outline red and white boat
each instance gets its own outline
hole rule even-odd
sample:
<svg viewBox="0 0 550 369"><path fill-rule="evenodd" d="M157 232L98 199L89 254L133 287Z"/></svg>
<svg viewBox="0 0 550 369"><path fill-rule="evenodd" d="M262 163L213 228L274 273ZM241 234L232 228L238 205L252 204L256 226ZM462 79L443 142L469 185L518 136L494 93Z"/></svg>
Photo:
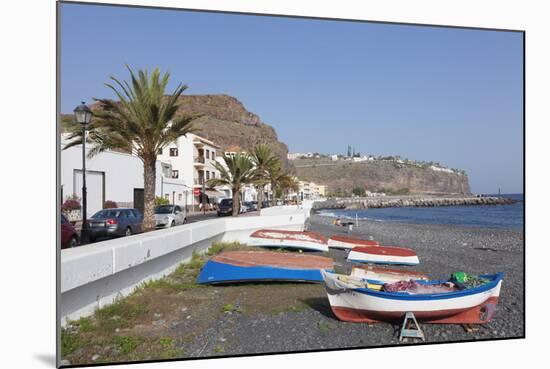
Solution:
<svg viewBox="0 0 550 369"><path fill-rule="evenodd" d="M390 268L385 268L368 265L364 265L360 266L353 266L351 272L351 277L369 281L370 283L377 284L392 283L405 280L420 280L427 281L429 280L429 276L421 272L409 270Z"/></svg>
<svg viewBox="0 0 550 369"><path fill-rule="evenodd" d="M328 252L327 239L320 234L313 232L262 229L256 231L249 236L249 241L246 243L250 246L254 246L276 248L285 248Z"/></svg>
<svg viewBox="0 0 550 369"><path fill-rule="evenodd" d="M380 244L376 241L372 240L357 239L344 236L340 236L334 235L328 239L328 246L332 248L349 249L359 246L376 246Z"/></svg>
<svg viewBox="0 0 550 369"><path fill-rule="evenodd" d="M418 265L419 261L418 257L413 250L406 248L386 246L364 246L360 247L355 247L348 253L347 261L382 264Z"/></svg>
<svg viewBox="0 0 550 369"><path fill-rule="evenodd" d="M387 292L369 288L367 283L358 279L353 280L348 276L341 275L331 272L322 270L321 274L324 281L331 309L339 320L351 322L364 322L373 323L383 321L401 321L407 312L413 312L417 319L429 323L466 324L480 324L485 323L492 319L495 314L503 276L502 272L492 275L482 275L488 282L477 287L449 292L427 293ZM436 285L442 281L434 281L425 283Z"/></svg>

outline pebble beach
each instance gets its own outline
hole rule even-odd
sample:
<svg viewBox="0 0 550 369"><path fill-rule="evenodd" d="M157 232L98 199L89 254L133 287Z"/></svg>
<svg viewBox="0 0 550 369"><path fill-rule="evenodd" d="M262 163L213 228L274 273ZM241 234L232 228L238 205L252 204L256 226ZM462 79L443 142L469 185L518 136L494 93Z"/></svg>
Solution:
<svg viewBox="0 0 550 369"><path fill-rule="evenodd" d="M359 238L374 239L385 245L407 247L415 250L420 258L420 265L412 269L424 272L435 278L448 278L452 272L463 271L473 274L504 272L505 275L496 316L488 324L476 326L469 332L461 325L439 324L421 324L427 342L454 342L491 339L520 338L524 336L524 286L523 231L491 229L438 225L424 225L389 222L362 221L350 231L345 227L332 225L334 218L313 214L307 224L308 230L318 232L328 237L336 234ZM253 316L227 315L210 326L190 348L189 356L216 356L221 353L214 351L215 345L202 343L220 336L224 345L223 355L235 355L274 352L285 352L348 348L374 347L418 343L419 341L399 342L400 324L381 323L373 324L341 322L333 315L322 285L310 285L308 295L302 298L311 307L303 311L284 311L274 315L260 313ZM330 254L336 266L344 269L352 267L346 260L346 251L331 249ZM292 288L288 284L287 291Z"/></svg>

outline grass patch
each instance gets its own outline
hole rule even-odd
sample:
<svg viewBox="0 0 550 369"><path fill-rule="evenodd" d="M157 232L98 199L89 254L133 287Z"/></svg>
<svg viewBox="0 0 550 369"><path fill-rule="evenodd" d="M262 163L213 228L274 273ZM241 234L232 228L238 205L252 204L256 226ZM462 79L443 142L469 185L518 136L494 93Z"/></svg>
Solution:
<svg viewBox="0 0 550 369"><path fill-rule="evenodd" d="M129 327L134 320L148 313L148 310L144 304L134 302L129 298L124 298L116 301L109 305L97 310L94 315L98 323L99 328L110 330L114 330L116 328L124 328Z"/></svg>
<svg viewBox="0 0 550 369"><path fill-rule="evenodd" d="M129 354L135 351L138 346L142 341L142 339L130 336L118 336L115 338L115 342L119 349L123 354Z"/></svg>
<svg viewBox="0 0 550 369"><path fill-rule="evenodd" d="M62 329L61 336L61 352L63 358L75 351L83 345L83 343L78 333L69 329Z"/></svg>
<svg viewBox="0 0 550 369"><path fill-rule="evenodd" d="M182 355L182 350L177 349L175 340L171 338L167 337L162 337L158 340L158 344L159 344L161 348L159 354L160 358L163 359L167 359L174 358L178 357Z"/></svg>
<svg viewBox="0 0 550 369"><path fill-rule="evenodd" d="M247 248L247 246L238 242L234 242L230 243L226 242L214 242L210 247L206 253L207 256L213 256L218 254L224 251L230 251L241 250Z"/></svg>
<svg viewBox="0 0 550 369"><path fill-rule="evenodd" d="M227 304L223 306L222 310L223 312L228 314L235 313L240 313L242 312L240 308L235 306L231 304Z"/></svg>
<svg viewBox="0 0 550 369"><path fill-rule="evenodd" d="M333 328L332 325L325 321L322 321L322 320L318 322L317 325L320 331L324 332L328 332L329 331Z"/></svg>

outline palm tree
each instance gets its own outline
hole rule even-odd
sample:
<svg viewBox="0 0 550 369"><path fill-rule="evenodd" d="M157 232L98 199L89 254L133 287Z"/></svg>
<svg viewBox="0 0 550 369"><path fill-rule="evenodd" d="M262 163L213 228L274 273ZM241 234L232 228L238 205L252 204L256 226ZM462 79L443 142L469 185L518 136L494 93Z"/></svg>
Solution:
<svg viewBox="0 0 550 369"><path fill-rule="evenodd" d="M155 68L150 75L146 70L139 70L137 76L127 65L131 78L130 84L126 81L121 82L116 77L109 77L114 82L105 84L118 97L118 101L107 99L93 99L98 103L93 107L94 116L90 126L88 140L92 146L88 156L91 157L105 150L115 150L127 152L135 155L142 160L144 169L144 210L143 229L146 231L155 229L154 208L155 202L156 162L158 152L180 137L195 131L191 123L197 116L175 116L179 106L176 102L187 86L180 83L171 95L165 96L165 91L170 77L170 73L165 73L161 76L159 69ZM69 138L70 142L63 149L82 144L82 132L75 126Z"/></svg>
<svg viewBox="0 0 550 369"><path fill-rule="evenodd" d="M258 211L262 208L265 185L270 182L269 171L275 166L279 164L279 159L276 157L268 146L264 144L258 144L255 148L250 157L254 165L254 183L258 191Z"/></svg>
<svg viewBox="0 0 550 369"><path fill-rule="evenodd" d="M272 196L271 199L271 206L275 206L276 202L276 198L275 194L277 189L282 190L285 188L289 188L288 186L294 181L293 177L282 169L281 163L279 160L278 163L271 168L268 173L269 181L271 185Z"/></svg>
<svg viewBox="0 0 550 369"><path fill-rule="evenodd" d="M233 156L226 155L222 157L225 165L219 162L213 162L213 166L220 172L219 178L210 179L207 183L211 187L223 185L229 186L232 190L233 216L238 216L240 207L240 192L243 185L254 182L254 165L249 156L245 154L238 153Z"/></svg>

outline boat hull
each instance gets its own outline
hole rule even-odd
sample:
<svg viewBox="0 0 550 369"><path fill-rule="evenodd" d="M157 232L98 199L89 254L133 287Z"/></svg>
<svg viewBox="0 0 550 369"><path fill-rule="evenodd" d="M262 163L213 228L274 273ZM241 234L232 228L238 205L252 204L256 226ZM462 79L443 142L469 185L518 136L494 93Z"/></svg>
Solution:
<svg viewBox="0 0 550 369"><path fill-rule="evenodd" d="M467 324L482 324L491 320L495 316L502 280L502 275L496 275L493 281L482 286L467 290L445 293L421 295L417 294L391 293L362 288L354 288L343 284L330 272L320 272L323 276L331 309L337 318L344 321L374 323L384 321L401 321L406 312L413 312L417 319L426 323Z"/></svg>
<svg viewBox="0 0 550 369"><path fill-rule="evenodd" d="M364 247L356 247L352 249L348 255L347 260L353 262L383 264L408 265L418 265L419 261L418 257L414 251L406 248L381 246L368 246Z"/></svg>
<svg viewBox="0 0 550 369"><path fill-rule="evenodd" d="M328 248L326 239L322 235L312 232L287 231L277 230L260 230L251 234L246 245L260 247L277 248L298 249L303 250L328 252Z"/></svg>
<svg viewBox="0 0 550 369"><path fill-rule="evenodd" d="M311 282L323 282L320 269L329 270L333 268L332 259L320 256L291 253L246 251L224 253L215 256L204 265L198 277L198 283L205 284L274 281Z"/></svg>
<svg viewBox="0 0 550 369"><path fill-rule="evenodd" d="M343 236L333 236L329 238L327 243L329 247L333 248L346 249L351 249L355 247L362 246L376 246L380 244L377 241L369 240L356 239Z"/></svg>

